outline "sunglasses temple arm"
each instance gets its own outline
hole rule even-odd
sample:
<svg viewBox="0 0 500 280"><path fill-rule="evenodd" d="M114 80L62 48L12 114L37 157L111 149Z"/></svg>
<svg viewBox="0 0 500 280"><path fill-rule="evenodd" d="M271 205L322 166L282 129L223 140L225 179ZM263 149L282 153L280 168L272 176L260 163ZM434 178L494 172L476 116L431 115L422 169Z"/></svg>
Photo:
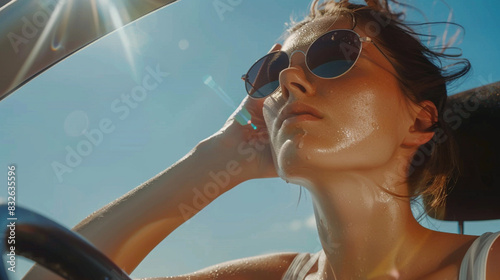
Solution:
<svg viewBox="0 0 500 280"><path fill-rule="evenodd" d="M381 49L374 41L370 39L370 41L379 51L386 59L390 62L394 69L395 70L397 71L396 65L392 62L389 58ZM396 74L396 76L399 80L399 76L398 78Z"/></svg>

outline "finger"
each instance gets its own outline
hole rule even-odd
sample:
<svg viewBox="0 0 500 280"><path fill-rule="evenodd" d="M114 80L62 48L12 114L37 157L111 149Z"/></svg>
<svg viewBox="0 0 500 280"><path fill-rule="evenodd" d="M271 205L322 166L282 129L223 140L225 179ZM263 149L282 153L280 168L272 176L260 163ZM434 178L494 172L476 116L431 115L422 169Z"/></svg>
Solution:
<svg viewBox="0 0 500 280"><path fill-rule="evenodd" d="M273 46L268 53L269 53L280 50L282 46L282 45L278 43L277 43L274 45Z"/></svg>

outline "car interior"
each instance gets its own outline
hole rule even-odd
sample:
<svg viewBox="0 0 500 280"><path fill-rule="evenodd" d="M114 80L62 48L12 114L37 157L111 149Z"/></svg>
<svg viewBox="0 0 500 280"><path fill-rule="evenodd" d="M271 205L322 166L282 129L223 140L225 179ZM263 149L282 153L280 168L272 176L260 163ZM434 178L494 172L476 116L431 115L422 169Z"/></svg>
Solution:
<svg viewBox="0 0 500 280"><path fill-rule="evenodd" d="M453 129L452 133L457 141L460 164L460 173L456 182L449 182L445 206L433 211L426 209L428 215L436 219L459 222L459 233L464 233L464 221L483 221L500 219L500 148L500 82L495 82L449 96L445 111ZM48 19L47 24L54 24L54 28L40 30L35 23L28 26L23 22L16 21L20 16L47 9L55 13L59 8L57 0L51 5L42 6L41 2L32 1L29 5L24 1L2 1L0 8L0 34L7 39L11 30L20 30L24 28L35 40L24 41L20 38L11 37L12 40L0 40L0 50L3 59L2 64L10 67L0 67L0 101L17 90L41 73L75 53L124 25L137 20L156 10L171 4L176 0L154 0L144 1L122 0L108 0L129 11L128 22L112 23L94 28L81 28L81 26L93 26L95 10L104 9L93 1L73 1L72 12L76 15L67 17L66 28L75 30L73 38L66 38L66 46L55 51L47 44L42 44L46 40L53 40L52 44L57 44L59 27ZM131 279L127 274L81 236L52 220L20 206L16 206L16 236L17 242L16 253L46 267L64 278L77 279ZM0 215L4 230L0 231L1 244L0 248L4 255L9 252L8 235L8 212L1 210ZM8 279L5 263L0 266L0 279ZM12 47L12 41L19 45L23 44L22 50ZM8 204L2 203L1 208L7 208ZM23 54L17 55L20 50Z"/></svg>

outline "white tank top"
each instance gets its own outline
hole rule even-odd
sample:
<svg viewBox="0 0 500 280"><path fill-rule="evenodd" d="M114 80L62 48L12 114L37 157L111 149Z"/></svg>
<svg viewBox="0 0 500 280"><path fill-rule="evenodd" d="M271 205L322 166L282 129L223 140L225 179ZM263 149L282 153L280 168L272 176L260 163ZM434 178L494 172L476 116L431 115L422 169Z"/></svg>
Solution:
<svg viewBox="0 0 500 280"><path fill-rule="evenodd" d="M491 247L495 240L500 236L500 232L493 233L489 232L486 232L476 239L468 250L463 260L462 261L460 269L459 280L486 280L486 266L488 254Z"/></svg>
<svg viewBox="0 0 500 280"><path fill-rule="evenodd" d="M489 250L496 239L500 234L500 232L492 233L487 231L474 241L466 253L460 267L459 280L486 280L486 264ZM303 280L309 271L318 259L322 251L313 254L309 253L299 253L294 259L286 272L282 278L282 280Z"/></svg>

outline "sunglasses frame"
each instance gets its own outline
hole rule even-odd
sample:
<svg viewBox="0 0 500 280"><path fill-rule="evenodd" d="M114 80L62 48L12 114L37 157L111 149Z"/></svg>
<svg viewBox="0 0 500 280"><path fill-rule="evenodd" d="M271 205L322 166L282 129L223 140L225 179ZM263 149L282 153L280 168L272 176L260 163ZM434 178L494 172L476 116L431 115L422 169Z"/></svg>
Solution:
<svg viewBox="0 0 500 280"><path fill-rule="evenodd" d="M272 52L265 55L254 62L247 72L240 77L245 83L246 86L247 83L253 88L252 84L247 81L248 74L257 63L266 57L277 53L281 52L287 55L289 61L287 67L280 71L280 72L291 66L290 65L292 56L297 52L300 52L304 54L305 58L305 64L308 70L315 76L322 79L333 79L338 78L344 75L350 71L357 62L360 56L363 49L363 43L366 42L372 43L380 52L390 63L396 69L393 63L372 39L371 37L361 37L358 33L354 31L356 24L354 24L354 27L350 29L336 29L327 31L322 34L309 45L306 52L299 50L295 50L290 54L281 50ZM354 33L358 38L360 42L360 47L355 61L346 71L339 75L334 77L327 78L316 75L310 68L307 62L307 56L312 46L321 38L330 33L337 32L340 31L348 31ZM250 97L254 99L258 99L265 98L275 93L279 86L266 96L258 97L251 96L245 86L245 90Z"/></svg>

